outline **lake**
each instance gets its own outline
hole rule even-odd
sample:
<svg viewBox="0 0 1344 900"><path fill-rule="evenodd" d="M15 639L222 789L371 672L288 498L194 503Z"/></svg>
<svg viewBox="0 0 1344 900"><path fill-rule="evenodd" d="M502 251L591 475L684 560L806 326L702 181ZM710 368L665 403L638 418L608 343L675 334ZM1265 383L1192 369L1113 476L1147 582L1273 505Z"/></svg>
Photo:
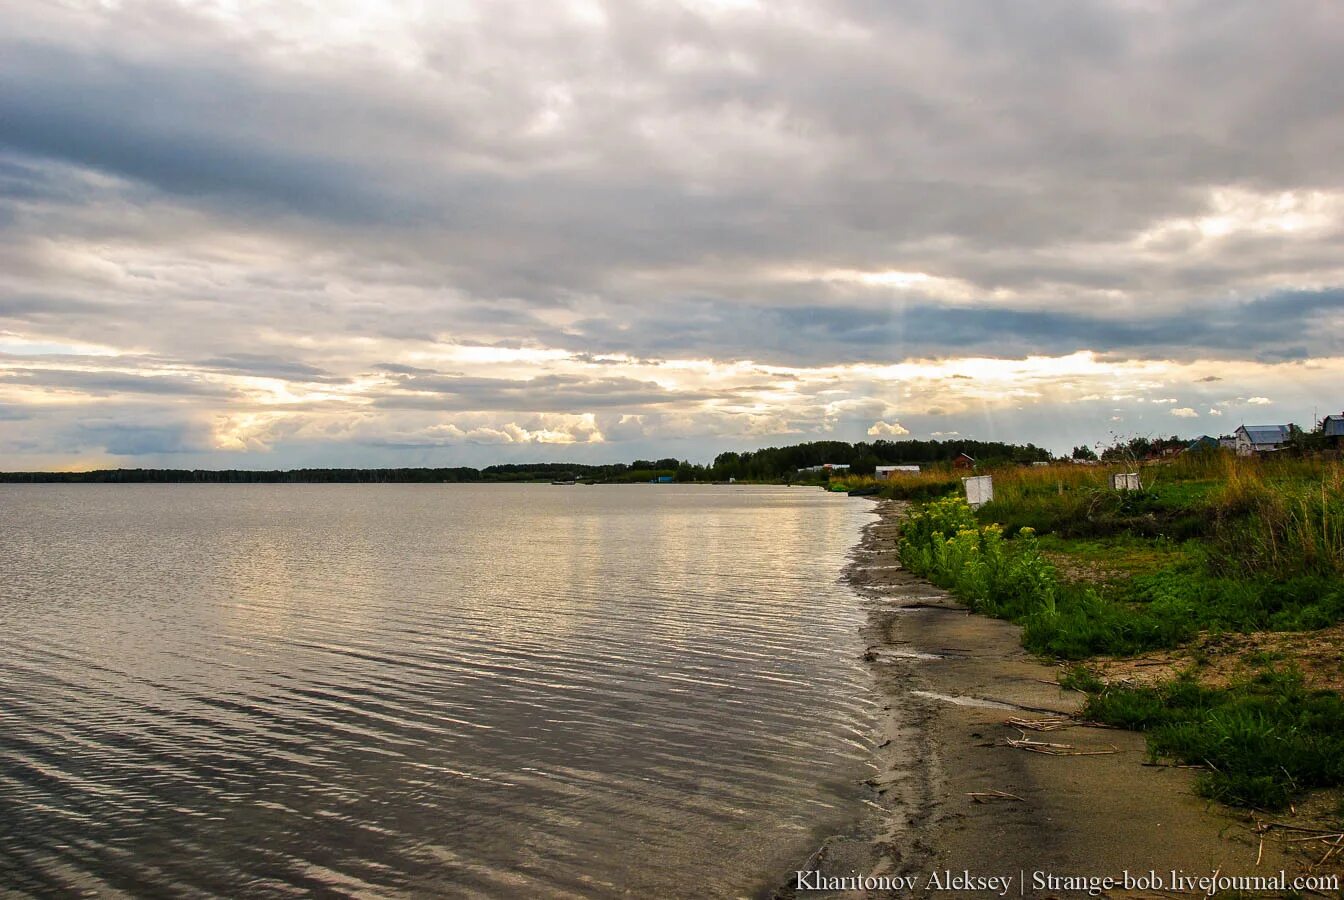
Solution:
<svg viewBox="0 0 1344 900"><path fill-rule="evenodd" d="M28 485L0 487L0 882L19 892L280 896L332 892L365 896L576 897L725 897L754 895L786 880L825 836L860 817L878 700L861 655L862 602L838 579L871 505L814 489L728 486L340 485Z"/></svg>

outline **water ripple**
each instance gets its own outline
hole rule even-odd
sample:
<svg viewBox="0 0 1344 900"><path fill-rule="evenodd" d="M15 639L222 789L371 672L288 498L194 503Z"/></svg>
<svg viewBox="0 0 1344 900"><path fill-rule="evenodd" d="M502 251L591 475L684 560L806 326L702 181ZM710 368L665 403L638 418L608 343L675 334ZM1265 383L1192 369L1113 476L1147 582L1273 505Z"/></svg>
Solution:
<svg viewBox="0 0 1344 900"><path fill-rule="evenodd" d="M0 886L33 895L78 893L192 896L421 895L496 897L737 896L759 890L806 857L820 835L858 816L857 782L868 773L876 701L858 655L859 603L836 578L867 514L863 505L812 490L673 487L568 489L522 486L88 486L0 487L0 804Z"/></svg>

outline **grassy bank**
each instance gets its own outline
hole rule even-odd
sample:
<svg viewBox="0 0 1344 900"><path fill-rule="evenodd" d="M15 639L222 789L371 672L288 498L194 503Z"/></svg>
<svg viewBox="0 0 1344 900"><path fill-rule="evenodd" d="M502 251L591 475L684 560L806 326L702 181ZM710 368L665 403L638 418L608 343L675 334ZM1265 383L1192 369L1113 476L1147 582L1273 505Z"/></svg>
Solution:
<svg viewBox="0 0 1344 900"><path fill-rule="evenodd" d="M1110 490L1110 475L1122 468L1064 465L994 470L994 501L973 512L958 496L961 480L952 471L901 475L879 486L885 496L915 501L902 533L901 556L904 566L949 589L978 611L1020 623L1026 647L1044 656L1086 663L1076 684L1089 692L1088 717L1146 732L1153 757L1207 767L1200 786L1211 796L1233 804L1278 808L1308 789L1344 785L1344 663L1302 669L1293 642L1275 641L1276 652L1257 656L1255 647L1283 631L1317 635L1299 646L1339 645L1333 629L1344 621L1344 466L1335 460L1241 459L1218 452L1188 455L1142 469L1143 489L1124 492ZM1167 676L1164 680L1136 679L1125 661L1141 654ZM1235 642L1218 640L1223 634L1244 636Z"/></svg>

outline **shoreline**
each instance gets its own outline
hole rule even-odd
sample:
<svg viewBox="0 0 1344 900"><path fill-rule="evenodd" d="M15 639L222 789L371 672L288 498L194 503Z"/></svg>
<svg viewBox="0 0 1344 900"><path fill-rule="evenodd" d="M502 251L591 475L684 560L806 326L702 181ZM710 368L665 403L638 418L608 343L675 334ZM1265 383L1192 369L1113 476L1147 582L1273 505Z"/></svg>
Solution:
<svg viewBox="0 0 1344 900"><path fill-rule="evenodd" d="M1169 880L1173 870L1191 876L1270 876L1302 869L1302 860L1278 841L1260 840L1252 813L1230 809L1194 795L1194 774L1187 769L1142 765L1148 759L1142 734L1076 723L1043 734L1010 726L1005 720L1077 715L1083 696L1058 686L1059 668L1036 659L1021 647L1019 626L972 613L950 594L898 566L897 535L904 502L879 500L843 575L868 608L862 637L883 711L868 799L875 813L849 833L828 838L804 867L831 877L876 876L916 878L914 891L797 890L792 881L774 892L776 898L995 896L996 891L936 891L927 882L934 871L1011 877L1007 897L1097 897L1067 883L1037 884L1043 878L1093 878L1155 872ZM1022 738L1069 746L1063 755L1025 751L1006 742ZM1169 890L1104 891L1106 897L1181 896Z"/></svg>

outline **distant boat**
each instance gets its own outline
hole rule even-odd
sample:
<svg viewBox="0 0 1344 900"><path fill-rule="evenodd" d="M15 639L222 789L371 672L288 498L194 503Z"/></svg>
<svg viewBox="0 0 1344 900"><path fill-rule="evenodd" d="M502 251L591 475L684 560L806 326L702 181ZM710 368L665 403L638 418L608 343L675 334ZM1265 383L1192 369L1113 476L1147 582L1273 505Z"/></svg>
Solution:
<svg viewBox="0 0 1344 900"><path fill-rule="evenodd" d="M573 486L579 483L575 480L552 480L551 485L568 486Z"/></svg>

